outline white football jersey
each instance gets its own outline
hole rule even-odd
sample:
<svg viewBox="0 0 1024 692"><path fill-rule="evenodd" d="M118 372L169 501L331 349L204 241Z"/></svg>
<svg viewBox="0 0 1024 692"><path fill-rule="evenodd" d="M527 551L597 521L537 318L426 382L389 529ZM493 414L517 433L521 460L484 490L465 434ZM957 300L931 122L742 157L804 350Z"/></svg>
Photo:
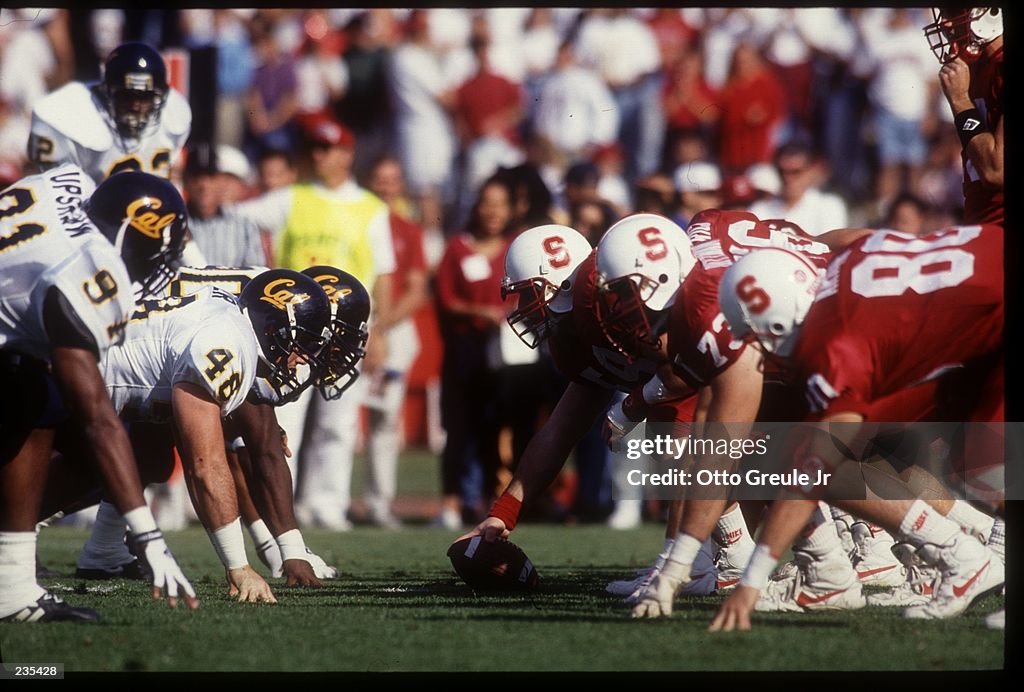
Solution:
<svg viewBox="0 0 1024 692"><path fill-rule="evenodd" d="M187 382L199 386L220 405L222 415L228 415L242 404L253 385L256 372L258 345L249 320L242 314L233 296L215 287L208 287L188 296L143 301L129 320L123 344L109 350L102 366L104 380L116 411L128 419L162 422L170 417L172 388L176 383Z"/></svg>
<svg viewBox="0 0 1024 692"><path fill-rule="evenodd" d="M0 349L16 350L49 362L50 348L43 321L44 299L50 287L58 287L93 338L102 357L110 345L122 339L126 321L134 309L133 287L119 254L84 214L81 203L93 193L95 185L83 171L73 165L65 165L41 174L25 178L0 192Z"/></svg>
<svg viewBox="0 0 1024 692"><path fill-rule="evenodd" d="M28 152L29 158L43 170L67 162L76 163L98 184L115 172L134 170L169 178L172 164L176 162L190 133L191 110L186 98L170 88L156 128L148 128L139 140L124 140L119 134L106 108L88 86L79 82L72 82L58 89L39 101L33 109Z"/></svg>

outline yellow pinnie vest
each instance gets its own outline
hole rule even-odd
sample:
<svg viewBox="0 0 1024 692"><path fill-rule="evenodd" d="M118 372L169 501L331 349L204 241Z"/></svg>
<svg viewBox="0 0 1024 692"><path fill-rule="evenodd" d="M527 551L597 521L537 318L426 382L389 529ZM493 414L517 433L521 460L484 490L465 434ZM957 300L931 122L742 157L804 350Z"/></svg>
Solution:
<svg viewBox="0 0 1024 692"><path fill-rule="evenodd" d="M341 200L324 195L317 187L309 184L297 184L292 189L292 206L276 249L278 266L300 271L314 265L331 265L353 274L370 290L375 277L372 247L369 231L369 225L374 216L386 208L384 202L366 190L355 200Z"/></svg>

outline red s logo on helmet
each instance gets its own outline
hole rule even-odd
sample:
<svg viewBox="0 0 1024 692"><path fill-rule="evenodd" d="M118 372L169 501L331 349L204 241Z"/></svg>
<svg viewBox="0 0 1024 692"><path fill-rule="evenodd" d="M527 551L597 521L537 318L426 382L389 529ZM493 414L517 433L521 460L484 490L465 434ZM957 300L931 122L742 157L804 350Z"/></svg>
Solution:
<svg viewBox="0 0 1024 692"><path fill-rule="evenodd" d="M754 276L748 275L741 279L737 284L737 294L740 299L744 301L750 313L754 315L759 315L770 306L771 302L770 298L763 288L756 285L756 280Z"/></svg>
<svg viewBox="0 0 1024 692"><path fill-rule="evenodd" d="M668 253L667 245L661 237L661 230L655 227L648 227L641 229L638 233L638 239L642 245L648 249L645 255L648 260L655 261L665 258Z"/></svg>
<svg viewBox="0 0 1024 692"><path fill-rule="evenodd" d="M549 258L548 262L552 268L558 269L569 265L571 261L569 254L565 247L565 242L563 238L559 236L552 236L545 239L542 244L545 251Z"/></svg>

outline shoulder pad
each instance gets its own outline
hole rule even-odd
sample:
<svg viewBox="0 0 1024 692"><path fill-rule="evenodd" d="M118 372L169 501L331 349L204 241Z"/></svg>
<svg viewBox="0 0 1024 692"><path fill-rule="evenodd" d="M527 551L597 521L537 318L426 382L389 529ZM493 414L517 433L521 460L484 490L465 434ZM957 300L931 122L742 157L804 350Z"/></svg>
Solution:
<svg viewBox="0 0 1024 692"><path fill-rule="evenodd" d="M97 102L87 86L79 82L71 82L48 95L39 101L33 110L37 118L64 136L81 146L91 150L101 152L109 150L114 144L112 133L101 112L102 105Z"/></svg>

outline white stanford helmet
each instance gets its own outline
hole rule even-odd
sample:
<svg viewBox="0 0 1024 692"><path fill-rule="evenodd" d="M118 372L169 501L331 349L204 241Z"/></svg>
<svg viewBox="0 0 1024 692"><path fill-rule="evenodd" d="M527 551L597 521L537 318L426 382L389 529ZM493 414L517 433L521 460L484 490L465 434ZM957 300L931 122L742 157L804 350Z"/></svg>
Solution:
<svg viewBox="0 0 1024 692"><path fill-rule="evenodd" d="M678 288L697 262L689 238L680 226L666 217L648 213L639 213L627 217L614 224L602 237L597 249L598 295L595 303L596 317L607 339L627 356L637 356L639 346L656 344L659 334L652 326L656 314L667 310L673 304Z"/></svg>
<svg viewBox="0 0 1024 692"><path fill-rule="evenodd" d="M780 248L766 248L753 251L736 261L723 275L719 285L718 296L720 308L735 338L759 341L765 352L783 358L791 356L798 338L801 326L814 300L820 277L817 269L799 253Z"/></svg>
<svg viewBox="0 0 1024 692"><path fill-rule="evenodd" d="M508 325L530 348L534 348L548 337L552 326L559 316L571 312L573 303L572 292L580 264L592 251L591 245L582 234L570 227L556 224L547 224L523 231L511 243L505 256L505 275L502 282L502 298L517 297L516 307L507 316Z"/></svg>
<svg viewBox="0 0 1024 692"><path fill-rule="evenodd" d="M999 7L964 7L953 7L932 8L933 22L923 27L926 37L933 52L943 65L958 57L969 63L980 56L985 45L1003 34L1003 26L1002 13Z"/></svg>

